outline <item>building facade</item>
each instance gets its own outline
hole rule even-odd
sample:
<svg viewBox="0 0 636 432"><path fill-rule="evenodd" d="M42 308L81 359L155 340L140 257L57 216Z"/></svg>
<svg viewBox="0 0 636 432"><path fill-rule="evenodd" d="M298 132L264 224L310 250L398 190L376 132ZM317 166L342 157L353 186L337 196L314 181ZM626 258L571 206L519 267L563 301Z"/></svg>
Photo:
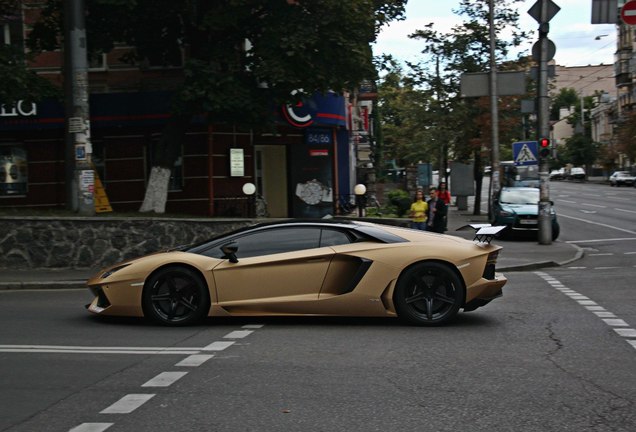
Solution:
<svg viewBox="0 0 636 432"><path fill-rule="evenodd" d="M356 180L357 157L366 158L363 141L370 131L368 102L346 94L327 93L315 95L301 105L277 107L274 122L268 133L259 133L242 125L239 118L235 123L214 124L205 117L205 113L191 121L171 173L166 211L172 213L226 217L245 216L294 217L321 217L338 213L340 200L349 200ZM119 60L133 47L117 46L113 51L91 62L89 71L90 105L90 140L94 170L111 207L116 211L137 211L143 201L154 153L169 117L172 91L183 80L182 67L183 59L174 59L169 66L146 63L132 66ZM0 208L53 208L66 206L65 164L67 151L65 141L66 116L63 104L53 99L33 103L0 104ZM23 44L27 30L37 15L37 7L28 7L32 2L24 2L22 16L3 23L4 43ZM35 58L29 67L58 85L63 82L63 56L61 52L46 52ZM254 194L246 194L245 184L253 185Z"/></svg>

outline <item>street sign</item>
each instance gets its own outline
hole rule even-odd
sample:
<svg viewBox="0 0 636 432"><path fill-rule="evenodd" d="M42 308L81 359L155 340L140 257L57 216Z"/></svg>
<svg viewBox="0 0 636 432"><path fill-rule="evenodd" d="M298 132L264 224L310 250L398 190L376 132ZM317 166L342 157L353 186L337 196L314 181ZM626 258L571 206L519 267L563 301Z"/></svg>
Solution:
<svg viewBox="0 0 636 432"><path fill-rule="evenodd" d="M475 97L488 96L490 87L490 72L479 72L477 73L465 73L460 76L460 91L461 97ZM524 71L508 71L504 72L497 72L497 96L516 95L523 95L526 91L526 76Z"/></svg>
<svg viewBox="0 0 636 432"><path fill-rule="evenodd" d="M636 25L636 1L627 1L621 9L621 18L625 24L630 25Z"/></svg>
<svg viewBox="0 0 636 432"><path fill-rule="evenodd" d="M514 164L517 166L538 165L538 148L537 141L527 141L525 142L517 142L513 143L513 154Z"/></svg>
<svg viewBox="0 0 636 432"><path fill-rule="evenodd" d="M546 61L549 61L553 59L556 52L556 46L552 40L548 39L547 42L547 52ZM540 62L541 46L541 40L534 42L532 49L532 57L535 61Z"/></svg>
<svg viewBox="0 0 636 432"><path fill-rule="evenodd" d="M537 2L528 10L528 14L536 20L540 24L548 22L562 9L551 0L537 0ZM546 12L545 21L544 22L541 16L541 7L543 1L547 2L547 8Z"/></svg>

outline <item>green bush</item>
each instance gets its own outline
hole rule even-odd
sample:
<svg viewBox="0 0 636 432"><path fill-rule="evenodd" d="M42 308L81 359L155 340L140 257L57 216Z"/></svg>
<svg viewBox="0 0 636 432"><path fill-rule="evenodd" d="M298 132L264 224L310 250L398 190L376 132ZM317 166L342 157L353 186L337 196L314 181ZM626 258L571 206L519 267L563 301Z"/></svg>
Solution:
<svg viewBox="0 0 636 432"><path fill-rule="evenodd" d="M398 217L403 217L410 209L412 200L407 191L399 189L390 191L387 195L390 205L393 206Z"/></svg>

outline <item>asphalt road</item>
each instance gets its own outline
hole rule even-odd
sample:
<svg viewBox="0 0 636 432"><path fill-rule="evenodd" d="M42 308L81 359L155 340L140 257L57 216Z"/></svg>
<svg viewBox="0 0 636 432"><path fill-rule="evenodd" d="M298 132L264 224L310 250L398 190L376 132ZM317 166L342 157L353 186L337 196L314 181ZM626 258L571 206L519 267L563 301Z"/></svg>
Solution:
<svg viewBox="0 0 636 432"><path fill-rule="evenodd" d="M91 299L86 291L0 291L0 431L301 431L364 431L389 430L454 431L636 431L636 378L633 374L636 351L636 292L633 287L636 261L636 189L564 182L551 185L551 195L561 219L563 241L571 241L586 249L586 257L565 268L509 273L504 297L472 313L462 313L454 324L434 329L403 326L394 320L301 318L209 320L200 326L173 329L154 326L135 319L111 319L91 316L81 307Z"/></svg>

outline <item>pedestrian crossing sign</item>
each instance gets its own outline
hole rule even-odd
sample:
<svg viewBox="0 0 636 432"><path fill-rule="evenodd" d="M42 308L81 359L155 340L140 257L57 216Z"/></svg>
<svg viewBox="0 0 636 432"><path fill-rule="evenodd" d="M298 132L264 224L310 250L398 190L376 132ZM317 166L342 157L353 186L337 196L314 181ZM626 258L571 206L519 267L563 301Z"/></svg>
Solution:
<svg viewBox="0 0 636 432"><path fill-rule="evenodd" d="M517 166L538 165L538 146L537 141L527 141L525 142L517 142L513 143L513 154L514 164Z"/></svg>

